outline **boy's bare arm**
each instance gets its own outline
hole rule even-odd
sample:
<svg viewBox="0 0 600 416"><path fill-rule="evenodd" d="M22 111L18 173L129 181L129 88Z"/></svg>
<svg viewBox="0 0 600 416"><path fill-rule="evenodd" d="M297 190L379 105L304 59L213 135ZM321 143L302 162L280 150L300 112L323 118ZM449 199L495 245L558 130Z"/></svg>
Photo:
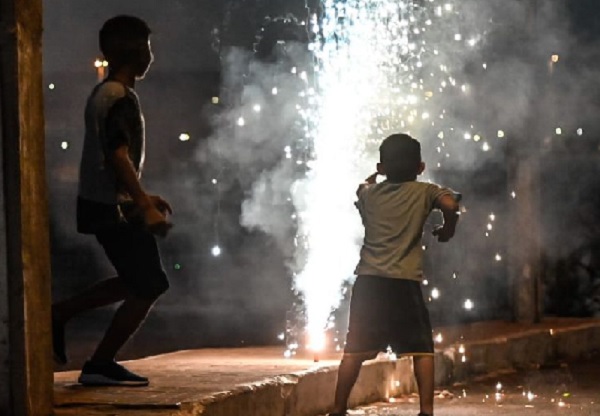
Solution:
<svg viewBox="0 0 600 416"><path fill-rule="evenodd" d="M171 208L169 204L160 197L148 195L143 189L138 179L136 171L129 156L127 145L122 145L110 154L109 161L116 173L117 179L132 198L137 207L139 208L145 223L151 232L165 236L171 225L167 221L163 212L167 211L171 212Z"/></svg>
<svg viewBox="0 0 600 416"><path fill-rule="evenodd" d="M443 226L436 228L433 233L437 237L439 242L447 242L454 236L459 217L459 204L453 196L445 194L436 199L436 207L442 211L444 222Z"/></svg>

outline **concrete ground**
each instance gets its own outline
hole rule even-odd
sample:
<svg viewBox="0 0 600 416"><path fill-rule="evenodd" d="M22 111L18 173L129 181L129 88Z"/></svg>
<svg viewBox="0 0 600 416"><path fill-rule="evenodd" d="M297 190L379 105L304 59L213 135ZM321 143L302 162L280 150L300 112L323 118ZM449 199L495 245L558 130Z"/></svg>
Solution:
<svg viewBox="0 0 600 416"><path fill-rule="evenodd" d="M85 388L76 383L78 371L55 372L55 415L60 416L82 415L157 416L177 415L228 416L246 415L267 416L312 416L326 412L331 405L340 356L335 354L324 357L316 364L311 357L284 359L282 347L267 348L209 349L183 351L127 362L127 367L151 378L151 385L143 388L121 388L117 387ZM434 336L438 339L436 357L436 379L439 386L450 386L490 374L508 373L580 359L595 350L600 350L600 319L549 319L540 324L530 326L504 322L486 322L457 327L435 329ZM414 393L415 385L411 372L411 362L407 359L391 360L386 355L364 366L351 398L351 405L371 403ZM481 383L481 389L489 390L489 386ZM458 397L457 391L451 391L453 397ZM437 415L456 415L442 412ZM485 413L463 413L467 415Z"/></svg>
<svg viewBox="0 0 600 416"><path fill-rule="evenodd" d="M600 353L590 359L506 374L498 374L450 387L446 390L439 391L435 400L435 416L477 416L481 415L544 416L559 415L600 416ZM415 416L418 412L418 395L402 395L387 402L381 402L353 409L349 412L349 416Z"/></svg>

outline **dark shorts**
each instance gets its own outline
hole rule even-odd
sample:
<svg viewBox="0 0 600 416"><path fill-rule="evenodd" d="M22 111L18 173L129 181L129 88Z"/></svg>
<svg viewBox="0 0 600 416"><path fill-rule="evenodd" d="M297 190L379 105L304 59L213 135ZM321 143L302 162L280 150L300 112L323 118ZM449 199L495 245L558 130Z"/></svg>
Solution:
<svg viewBox="0 0 600 416"><path fill-rule="evenodd" d="M118 275L124 282L127 288L132 295L145 299L153 299L165 292L170 286L162 264L155 236L142 228L128 223L122 223L105 230L96 233L96 238L103 248Z"/></svg>
<svg viewBox="0 0 600 416"><path fill-rule="evenodd" d="M385 351L389 345L397 355L408 355L433 354L433 345L432 332L429 316L421 290L421 283L416 281L375 276L358 276L354 285L351 298L349 325L344 353L368 353Z"/></svg>

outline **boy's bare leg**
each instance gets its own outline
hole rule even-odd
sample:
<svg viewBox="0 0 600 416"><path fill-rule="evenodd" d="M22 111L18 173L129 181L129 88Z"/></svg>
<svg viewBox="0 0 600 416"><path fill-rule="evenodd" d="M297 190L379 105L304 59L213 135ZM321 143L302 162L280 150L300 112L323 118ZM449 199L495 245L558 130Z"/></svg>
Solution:
<svg viewBox="0 0 600 416"><path fill-rule="evenodd" d="M92 357L91 360L98 362L105 362L114 360L117 353L126 342L137 330L146 317L156 299L144 299L132 296L128 296L117 310L110 325Z"/></svg>
<svg viewBox="0 0 600 416"><path fill-rule="evenodd" d="M85 290L81 293L73 297L57 303L52 306L52 316L54 320L62 324L66 323L73 317L82 312L111 304L123 300L127 295L126 289L121 279L116 276L111 278L101 281Z"/></svg>
<svg viewBox="0 0 600 416"><path fill-rule="evenodd" d="M420 401L420 412L429 415L433 415L434 376L434 355L423 355L421 356L414 356L413 361L414 371L419 391Z"/></svg>
<svg viewBox="0 0 600 416"><path fill-rule="evenodd" d="M344 354L339 367L334 403L333 413L344 414L347 409L347 405L350 394L353 387L356 382L362 365L365 360L373 359L377 356L376 352L371 353Z"/></svg>

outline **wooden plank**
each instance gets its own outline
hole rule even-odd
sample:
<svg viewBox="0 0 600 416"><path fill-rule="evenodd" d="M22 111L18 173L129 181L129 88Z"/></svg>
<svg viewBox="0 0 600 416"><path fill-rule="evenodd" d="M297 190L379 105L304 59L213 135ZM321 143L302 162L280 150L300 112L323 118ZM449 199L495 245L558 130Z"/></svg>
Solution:
<svg viewBox="0 0 600 416"><path fill-rule="evenodd" d="M8 342L0 358L4 364L8 360L8 373L3 365L1 385L5 387L1 396L0 413L15 415L52 415L52 373L50 317L50 266L45 161L41 44L42 34L42 0L0 0L0 92L2 155L2 181L4 229L2 250L5 254L3 264L2 302L8 306L8 322L2 321L4 335L8 323Z"/></svg>

